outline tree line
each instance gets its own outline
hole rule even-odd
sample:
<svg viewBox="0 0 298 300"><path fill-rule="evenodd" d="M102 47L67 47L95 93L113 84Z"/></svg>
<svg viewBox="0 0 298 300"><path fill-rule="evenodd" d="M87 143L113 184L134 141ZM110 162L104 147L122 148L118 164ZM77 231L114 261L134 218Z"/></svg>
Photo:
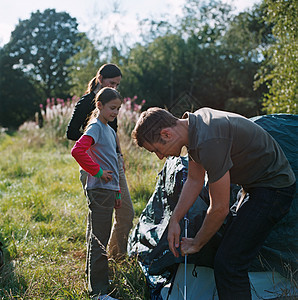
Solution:
<svg viewBox="0 0 298 300"><path fill-rule="evenodd" d="M238 112L248 117L266 113L297 113L297 2L293 0L284 1L265 0L248 11L235 14L231 6L216 0L205 2L190 0L185 2L182 15L177 18L174 24L166 19L160 20L148 19L139 21L143 34L142 39L132 46L125 47L125 37L115 30L114 34L119 36L120 42L116 43L112 36L105 38L99 34L95 35L79 32L77 20L65 12L58 12L54 9L33 12L29 19L21 20L11 35L10 41L0 49L0 126L16 128L25 121L33 118L40 105L45 103L47 98L66 98L83 95L88 82L95 74L100 65L107 62L117 63L124 74L119 89L123 97L132 97L136 95L140 101L146 99L145 107L154 106L165 107L180 117L185 110L192 110L204 106Z"/></svg>

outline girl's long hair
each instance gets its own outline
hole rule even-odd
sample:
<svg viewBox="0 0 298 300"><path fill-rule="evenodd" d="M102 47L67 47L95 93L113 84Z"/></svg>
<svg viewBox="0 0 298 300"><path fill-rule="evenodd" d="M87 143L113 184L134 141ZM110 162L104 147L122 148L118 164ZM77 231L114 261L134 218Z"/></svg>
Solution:
<svg viewBox="0 0 298 300"><path fill-rule="evenodd" d="M87 88L85 92L87 94L93 91L100 82L99 83L99 78L101 75L103 79L108 78L112 78L120 76L122 77L122 74L120 69L117 65L110 63L109 64L105 64L101 66L97 72L96 76L91 79L88 84Z"/></svg>
<svg viewBox="0 0 298 300"><path fill-rule="evenodd" d="M97 107L97 104L99 101L104 105L113 100L118 99L122 102L122 98L120 94L116 89L108 87L104 87L106 88L102 88L96 95L94 100L95 102L95 108L90 115L88 119L87 126L85 127L85 131L92 120L98 117L99 113L99 111Z"/></svg>

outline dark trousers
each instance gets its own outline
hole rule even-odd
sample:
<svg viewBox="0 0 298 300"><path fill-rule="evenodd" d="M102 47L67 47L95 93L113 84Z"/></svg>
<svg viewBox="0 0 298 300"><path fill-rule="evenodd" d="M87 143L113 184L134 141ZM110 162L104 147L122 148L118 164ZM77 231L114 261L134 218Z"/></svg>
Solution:
<svg viewBox="0 0 298 300"><path fill-rule="evenodd" d="M87 236L87 247L86 268L88 283L88 290L91 296L95 296L101 294L107 294L109 286L108 275L108 259L106 249L110 235L112 224L112 218L116 195L116 191L102 189L86 190L89 210L88 214L87 231L86 238Z"/></svg>
<svg viewBox="0 0 298 300"><path fill-rule="evenodd" d="M282 219L288 212L295 194L296 188L295 184L289 187L276 189L264 188L254 188L249 190L241 205L237 211L235 209L237 203L231 208L231 212L222 241L215 256L214 271L217 290L220 300L246 300L251 298L250 284L248 274L248 270L251 263L256 256L262 245L276 223Z"/></svg>

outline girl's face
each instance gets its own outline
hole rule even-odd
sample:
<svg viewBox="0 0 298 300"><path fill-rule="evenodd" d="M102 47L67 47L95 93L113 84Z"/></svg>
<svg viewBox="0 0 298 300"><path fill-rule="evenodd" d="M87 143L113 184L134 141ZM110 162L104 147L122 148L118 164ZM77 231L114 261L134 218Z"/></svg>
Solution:
<svg viewBox="0 0 298 300"><path fill-rule="evenodd" d="M121 106L121 100L117 98L110 101L103 105L100 101L97 104L97 106L99 110L99 117L98 117L102 123L107 124L108 122L112 122L117 116L119 112L119 110Z"/></svg>
<svg viewBox="0 0 298 300"><path fill-rule="evenodd" d="M99 80L103 88L105 87L109 87L112 88L117 89L117 88L119 85L121 80L121 76L116 77L112 78L102 78L102 75L101 77L100 75Z"/></svg>

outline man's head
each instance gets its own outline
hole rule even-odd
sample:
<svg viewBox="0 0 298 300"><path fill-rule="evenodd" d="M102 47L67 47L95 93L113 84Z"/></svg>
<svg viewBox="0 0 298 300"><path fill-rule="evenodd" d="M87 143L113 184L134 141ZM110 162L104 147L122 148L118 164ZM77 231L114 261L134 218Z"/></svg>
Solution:
<svg viewBox="0 0 298 300"><path fill-rule="evenodd" d="M135 142L138 146L143 147L149 151L155 153L161 159L168 156L179 156L181 151L182 145L177 126L179 119L177 118L167 111L163 109L157 107L153 107L143 112L140 116L132 133L132 137Z"/></svg>

